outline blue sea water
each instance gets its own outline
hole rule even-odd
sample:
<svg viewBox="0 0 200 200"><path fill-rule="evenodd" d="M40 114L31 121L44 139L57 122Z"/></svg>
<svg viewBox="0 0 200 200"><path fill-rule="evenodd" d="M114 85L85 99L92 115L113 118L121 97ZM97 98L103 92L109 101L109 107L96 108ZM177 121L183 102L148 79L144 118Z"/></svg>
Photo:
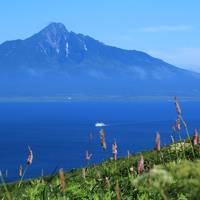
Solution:
<svg viewBox="0 0 200 200"><path fill-rule="evenodd" d="M161 135L161 141L162 145L170 143L171 128L176 118L176 114L173 102L117 102L113 103L109 102L66 102L58 103L53 102L51 103L0 103L0 169L4 174L7 169L8 174L5 181L14 181L18 179L18 168L20 164L25 165L28 152L28 145L32 148L34 157L33 162L27 172L25 178L30 178L40 176L43 169L45 175L49 175L56 167L68 170L74 168L86 166L85 155L85 151L88 150L93 154L91 163L97 163L112 156L112 150L111 148L113 140L116 139L118 147L118 156L122 156L127 154L127 149L131 152L137 152L154 148L155 135L158 130ZM181 106L191 134L192 134L195 128L200 128L200 102L182 102ZM107 151L103 152L100 146L100 129L95 127L95 122L103 122L108 125L105 128ZM92 139L89 137L92 133Z"/></svg>

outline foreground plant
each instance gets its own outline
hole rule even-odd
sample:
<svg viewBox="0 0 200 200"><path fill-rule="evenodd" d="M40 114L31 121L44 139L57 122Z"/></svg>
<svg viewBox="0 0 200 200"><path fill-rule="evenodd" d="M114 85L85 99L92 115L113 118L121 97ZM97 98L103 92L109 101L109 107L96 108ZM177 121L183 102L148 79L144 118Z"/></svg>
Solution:
<svg viewBox="0 0 200 200"><path fill-rule="evenodd" d="M104 129L101 129L100 132L100 140L101 146L103 150L106 150L107 146L106 147L105 133Z"/></svg>
<svg viewBox="0 0 200 200"><path fill-rule="evenodd" d="M174 98L176 110L178 116L177 117L176 125L178 129L179 132L180 130L180 123L181 121L186 131L187 136L188 140L191 145L192 152L194 159L195 157L195 155L194 150L190 136L187 125L186 121L184 120L182 114L179 102L176 96ZM180 136L180 138L182 142L182 138Z"/></svg>
<svg viewBox="0 0 200 200"><path fill-rule="evenodd" d="M20 179L18 187L20 187L21 184L27 170L30 165L32 164L33 160L33 153L30 147L28 146L29 153L28 154L28 158L27 159L25 168L23 172L22 173L23 168L21 167L22 168L18 170L21 170L19 172L20 177L21 175L21 179Z"/></svg>
<svg viewBox="0 0 200 200"><path fill-rule="evenodd" d="M112 149L113 157L116 162L117 158L117 144L115 140L114 143L112 145Z"/></svg>
<svg viewBox="0 0 200 200"><path fill-rule="evenodd" d="M9 192L6 184L3 177L1 170L0 171L0 179L4 189L6 196L8 200L12 200L11 194Z"/></svg>

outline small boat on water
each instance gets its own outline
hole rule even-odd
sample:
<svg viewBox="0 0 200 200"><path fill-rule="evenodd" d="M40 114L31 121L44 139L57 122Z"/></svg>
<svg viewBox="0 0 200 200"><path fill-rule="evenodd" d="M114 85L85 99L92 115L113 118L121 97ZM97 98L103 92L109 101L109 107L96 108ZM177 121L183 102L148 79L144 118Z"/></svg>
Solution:
<svg viewBox="0 0 200 200"><path fill-rule="evenodd" d="M97 122L95 125L95 127L102 127L106 126L106 124L102 122Z"/></svg>

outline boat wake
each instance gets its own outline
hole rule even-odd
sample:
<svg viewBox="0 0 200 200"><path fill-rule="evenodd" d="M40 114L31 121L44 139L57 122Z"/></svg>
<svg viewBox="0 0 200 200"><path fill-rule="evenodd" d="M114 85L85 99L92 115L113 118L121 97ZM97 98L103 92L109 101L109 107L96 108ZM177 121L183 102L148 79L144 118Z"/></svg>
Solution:
<svg viewBox="0 0 200 200"><path fill-rule="evenodd" d="M97 122L95 125L95 127L103 127L107 126L105 123L101 122Z"/></svg>

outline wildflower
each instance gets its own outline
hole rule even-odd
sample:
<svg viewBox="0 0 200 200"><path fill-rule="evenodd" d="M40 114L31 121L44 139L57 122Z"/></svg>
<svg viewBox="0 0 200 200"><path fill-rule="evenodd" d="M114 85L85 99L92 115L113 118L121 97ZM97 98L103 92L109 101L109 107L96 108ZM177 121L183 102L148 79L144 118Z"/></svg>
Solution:
<svg viewBox="0 0 200 200"><path fill-rule="evenodd" d="M19 167L19 172L18 170L19 176L20 177L22 177L23 173L23 168L21 164Z"/></svg>
<svg viewBox="0 0 200 200"><path fill-rule="evenodd" d="M28 145L29 152L28 157L26 163L27 165L31 165L33 160L33 154L31 149Z"/></svg>
<svg viewBox="0 0 200 200"><path fill-rule="evenodd" d="M90 155L88 151L86 151L85 158L88 162L91 158L92 156L92 155L91 153Z"/></svg>
<svg viewBox="0 0 200 200"><path fill-rule="evenodd" d="M59 171L59 178L61 191L64 192L65 188L65 180L64 171L65 170L61 169Z"/></svg>
<svg viewBox="0 0 200 200"><path fill-rule="evenodd" d="M181 129L181 122L180 115L178 115L176 121L175 126L175 130L180 131Z"/></svg>
<svg viewBox="0 0 200 200"><path fill-rule="evenodd" d="M144 158L142 154L140 157L140 160L138 162L138 167L137 165L138 172L139 174L143 172L141 171L144 171Z"/></svg>
<svg viewBox="0 0 200 200"><path fill-rule="evenodd" d="M158 131L156 135L156 139L155 143L156 141L156 145L155 149L158 151L160 151L160 136L159 132Z"/></svg>
<svg viewBox="0 0 200 200"><path fill-rule="evenodd" d="M176 111L178 115L181 115L181 110L177 97L175 95L174 99L175 103Z"/></svg>
<svg viewBox="0 0 200 200"><path fill-rule="evenodd" d="M198 143L199 138L197 129L195 129L193 137L193 145L197 145Z"/></svg>
<svg viewBox="0 0 200 200"><path fill-rule="evenodd" d="M33 154L31 148L28 146L29 151L27 160L26 161L26 166L24 170L23 171L22 166L20 170L19 168L19 176L21 177L20 181L18 185L18 189L19 188L22 182L24 176L28 168L32 163L33 159Z"/></svg>
<svg viewBox="0 0 200 200"><path fill-rule="evenodd" d="M114 160L117 160L117 146L116 141L115 141L112 146L112 151Z"/></svg>
<svg viewBox="0 0 200 200"><path fill-rule="evenodd" d="M101 145L103 150L106 150L107 146L106 147L105 134L104 129L101 129L100 134Z"/></svg>

